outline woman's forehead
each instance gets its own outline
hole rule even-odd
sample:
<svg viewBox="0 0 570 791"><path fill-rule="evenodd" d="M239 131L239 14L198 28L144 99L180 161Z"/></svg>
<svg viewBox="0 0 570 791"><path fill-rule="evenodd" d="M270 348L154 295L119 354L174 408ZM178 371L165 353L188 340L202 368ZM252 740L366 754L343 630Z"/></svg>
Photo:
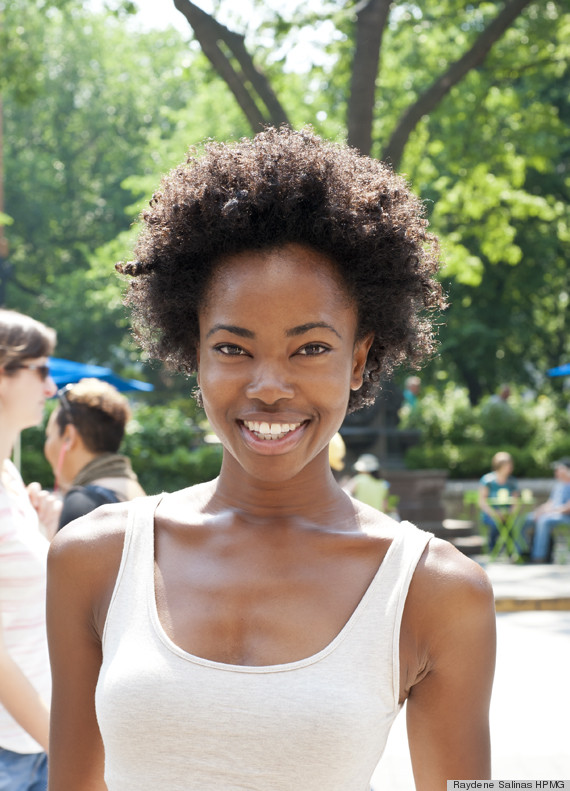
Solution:
<svg viewBox="0 0 570 791"><path fill-rule="evenodd" d="M339 300L348 304L353 303L346 286L335 262L328 256L308 246L291 243L266 250L245 251L220 259L213 273L208 291L207 299L219 297L221 292L235 292L241 284L259 291L264 289L279 288L281 294L286 286L297 299L303 293L303 289L325 289Z"/></svg>

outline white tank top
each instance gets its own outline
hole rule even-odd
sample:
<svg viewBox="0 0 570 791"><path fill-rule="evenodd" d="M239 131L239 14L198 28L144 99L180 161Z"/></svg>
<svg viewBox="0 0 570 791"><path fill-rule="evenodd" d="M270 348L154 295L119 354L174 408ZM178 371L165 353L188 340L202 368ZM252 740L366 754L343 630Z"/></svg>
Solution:
<svg viewBox="0 0 570 791"><path fill-rule="evenodd" d="M154 590L154 512L160 496L132 500L121 563L103 634L103 660L96 692L96 710L105 750L105 782L111 791L368 791L371 776L382 754L391 725L399 710L399 637L402 614L410 580L431 535L403 522L379 569L347 623L329 645L311 657L286 664L266 666L236 666L208 660L183 651L168 638L159 621Z"/></svg>

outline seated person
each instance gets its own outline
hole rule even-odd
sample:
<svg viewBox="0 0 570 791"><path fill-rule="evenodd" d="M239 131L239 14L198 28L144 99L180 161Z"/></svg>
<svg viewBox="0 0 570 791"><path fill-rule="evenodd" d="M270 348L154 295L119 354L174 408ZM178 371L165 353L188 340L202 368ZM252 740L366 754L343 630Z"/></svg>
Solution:
<svg viewBox="0 0 570 791"><path fill-rule="evenodd" d="M341 476L345 467L346 446L340 433L338 431L329 442L329 463L334 476L337 481L341 482Z"/></svg>
<svg viewBox="0 0 570 791"><path fill-rule="evenodd" d="M531 548L530 557L532 563L544 563L551 562L551 543L553 529L560 524L570 524L570 458L564 458L553 463L554 475L556 480L548 500L537 508L527 517L523 529L523 534Z"/></svg>
<svg viewBox="0 0 570 791"><path fill-rule="evenodd" d="M124 434L130 411L127 399L108 383L95 379L84 379L58 392L59 405L52 413L47 425L44 452L54 472L56 489L62 490L64 501L59 523L59 528L105 503L129 500L144 494L128 459L117 453Z"/></svg>
<svg viewBox="0 0 570 791"><path fill-rule="evenodd" d="M380 511L387 512L388 506L389 483L380 476L380 462L375 455L366 453L360 456L353 467L357 473L343 488L356 499L369 505Z"/></svg>
<svg viewBox="0 0 570 791"><path fill-rule="evenodd" d="M502 522L509 513L513 510L514 506L512 502L503 504L489 501L495 501L500 498L499 492L504 492L506 499L516 498L518 494L518 483L512 475L514 465L511 455L506 452L498 452L492 458L492 471L482 476L480 480L478 504L480 509L483 522L489 529L488 542L489 552L495 547L499 533L498 522Z"/></svg>

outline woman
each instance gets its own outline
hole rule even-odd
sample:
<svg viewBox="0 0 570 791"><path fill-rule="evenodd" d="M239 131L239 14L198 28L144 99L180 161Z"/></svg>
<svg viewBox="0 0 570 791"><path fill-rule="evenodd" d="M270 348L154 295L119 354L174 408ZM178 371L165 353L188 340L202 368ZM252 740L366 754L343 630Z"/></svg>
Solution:
<svg viewBox="0 0 570 791"><path fill-rule="evenodd" d="M145 494L127 457L117 454L131 413L128 401L116 388L106 382L90 378L86 378L77 383L68 385L58 393L59 407L52 412L47 425L44 452L53 470L57 487L64 493L63 507L59 521L59 528L103 504L130 500Z"/></svg>
<svg viewBox="0 0 570 791"><path fill-rule="evenodd" d="M447 544L351 499L333 480L327 447L348 411L372 402L378 378L404 359L413 366L433 345L426 313L441 303L435 241L427 237L421 207L402 180L377 162L305 132L281 129L227 146L214 144L166 177L143 216L145 227L136 248L138 262L120 267L134 279L130 294L140 337L151 354L185 371L195 371L207 417L225 449L219 478L179 492L106 507L65 528L51 545L48 618L54 684L49 791L184 789L354 791L367 788L392 722L406 698L411 749L418 790L439 791L446 778L489 778L488 708L494 661L494 610L491 590L482 570Z"/></svg>
<svg viewBox="0 0 570 791"><path fill-rule="evenodd" d="M482 476L479 482L478 497L478 504L483 522L489 530L487 543L489 552L494 549L499 536L499 523L503 522L515 509L518 496L518 482L512 475L514 467L512 456L507 452L497 452L492 459L492 471Z"/></svg>
<svg viewBox="0 0 570 791"><path fill-rule="evenodd" d="M57 525L58 505L53 497L35 487L32 493L34 506L18 472L10 457L19 432L41 422L46 399L55 393L55 385L49 374L47 359L55 344L55 332L37 321L16 312L0 309L0 667L0 790L5 791L42 791L47 787L48 707L51 688L45 624L45 595L48 540Z"/></svg>

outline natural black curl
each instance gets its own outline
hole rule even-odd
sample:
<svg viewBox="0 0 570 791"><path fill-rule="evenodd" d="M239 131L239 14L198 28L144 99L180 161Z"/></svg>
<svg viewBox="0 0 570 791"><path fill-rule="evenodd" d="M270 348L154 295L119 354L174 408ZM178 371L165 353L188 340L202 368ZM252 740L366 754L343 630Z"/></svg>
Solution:
<svg viewBox="0 0 570 791"><path fill-rule="evenodd" d="M197 369L196 351L199 339L198 313L217 263L224 257L248 250L268 249L294 242L311 246L333 260L358 310L358 338L374 333L361 389L350 394L349 412L373 402L381 377L389 376L395 366L405 361L408 367L415 367L433 351L433 313L444 306L441 288L436 278L440 253L436 238L427 232L423 206L403 179L379 161L365 157L349 147L320 139L309 129L270 128L252 138L229 144L209 143L200 157L192 150L185 163L168 173L142 215L143 229L135 248L136 262L117 264L118 271L133 277L125 302L133 307L135 333L146 351L178 370L190 373Z"/></svg>

